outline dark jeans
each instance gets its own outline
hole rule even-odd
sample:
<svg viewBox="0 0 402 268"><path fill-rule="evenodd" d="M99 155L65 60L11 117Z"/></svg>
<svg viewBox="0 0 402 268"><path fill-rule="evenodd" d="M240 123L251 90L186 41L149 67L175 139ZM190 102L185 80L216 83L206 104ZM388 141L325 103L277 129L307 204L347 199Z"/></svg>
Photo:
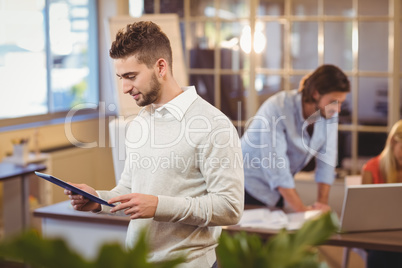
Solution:
<svg viewBox="0 0 402 268"><path fill-rule="evenodd" d="M245 204L247 205L251 205L266 206L266 204L265 204L260 201L256 199L252 196L246 191L245 192ZM279 208L283 208L284 206L284 201L282 195L276 204L275 207Z"/></svg>
<svg viewBox="0 0 402 268"><path fill-rule="evenodd" d="M215 261L215 262L211 268L218 268L217 261Z"/></svg>
<svg viewBox="0 0 402 268"><path fill-rule="evenodd" d="M367 262L366 267L369 268L398 268L402 267L402 253L398 252L383 251L375 250L367 250L368 255L367 256Z"/></svg>

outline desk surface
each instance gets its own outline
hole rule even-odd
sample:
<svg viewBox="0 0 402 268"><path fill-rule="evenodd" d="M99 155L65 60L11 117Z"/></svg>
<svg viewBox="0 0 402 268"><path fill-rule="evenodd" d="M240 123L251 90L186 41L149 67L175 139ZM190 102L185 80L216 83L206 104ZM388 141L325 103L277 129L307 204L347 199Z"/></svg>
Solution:
<svg viewBox="0 0 402 268"><path fill-rule="evenodd" d="M84 222L91 222L107 224L120 225L128 226L130 219L129 217L117 216L106 214L98 214L90 212L77 211L73 209L71 205L69 200L65 201L48 206L36 209L33 214L35 217L56 219L63 220L68 220Z"/></svg>
<svg viewBox="0 0 402 268"><path fill-rule="evenodd" d="M345 247L351 247L369 249L376 250L393 251L402 252L402 230L395 230L393 231L363 232L350 233L340 234L335 234L328 239L324 244L329 245ZM278 233L278 231L269 230L260 228L241 227L241 226L236 225L234 226L228 226L224 227L224 231L228 232L233 234L242 231L252 234L256 234L263 239L268 239Z"/></svg>
<svg viewBox="0 0 402 268"><path fill-rule="evenodd" d="M342 234L335 234L328 239L324 244L345 247L352 247L376 250L395 251L402 252L402 230L395 230L393 231L369 232L361 232ZM33 212L35 217L69 220L100 223L127 226L130 220L129 217L125 217L91 213L92 212L82 212L74 210L71 206L68 200L63 202L37 209ZM251 234L255 234L264 239L268 239L279 232L260 228L243 227L236 225L233 226L227 226L223 227L224 231L231 233L236 233L241 231L245 231Z"/></svg>
<svg viewBox="0 0 402 268"><path fill-rule="evenodd" d="M33 173L35 171L42 171L46 169L46 166L42 164L32 163L25 166L21 166L16 164L5 162L1 162L0 165L0 181L3 180L10 179L14 177L21 176L25 176L25 175Z"/></svg>
<svg viewBox="0 0 402 268"><path fill-rule="evenodd" d="M30 219L29 198L29 181L30 175L34 174L34 171L42 171L46 169L46 165L35 163L33 163L22 166L14 163L6 162L0 162L0 182L4 182L3 199L7 201L7 206L3 206L4 234L7 236L20 231L29 226Z"/></svg>

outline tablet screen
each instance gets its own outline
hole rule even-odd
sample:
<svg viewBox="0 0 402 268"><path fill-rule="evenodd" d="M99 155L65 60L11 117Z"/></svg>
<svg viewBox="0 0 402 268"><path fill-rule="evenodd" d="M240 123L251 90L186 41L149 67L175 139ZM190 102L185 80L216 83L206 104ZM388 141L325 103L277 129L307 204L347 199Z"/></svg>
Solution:
<svg viewBox="0 0 402 268"><path fill-rule="evenodd" d="M114 205L109 203L103 199L102 199L72 185L67 183L66 182L55 177L51 175L38 172L35 172L36 175L59 186L63 188L71 191L77 194L81 195L90 200L94 202L112 207L116 206Z"/></svg>

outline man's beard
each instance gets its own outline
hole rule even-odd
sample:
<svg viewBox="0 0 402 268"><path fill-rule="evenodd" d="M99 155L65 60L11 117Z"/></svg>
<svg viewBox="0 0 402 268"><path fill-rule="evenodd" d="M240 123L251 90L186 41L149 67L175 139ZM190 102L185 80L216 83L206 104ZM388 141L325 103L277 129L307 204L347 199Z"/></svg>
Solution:
<svg viewBox="0 0 402 268"><path fill-rule="evenodd" d="M147 94L142 93L142 95L143 99L137 101L137 105L143 107L141 106L146 106L155 102L157 99L159 95L161 87L161 85L157 79L155 73L153 73L150 85L150 92L146 93Z"/></svg>
<svg viewBox="0 0 402 268"><path fill-rule="evenodd" d="M322 108L319 105L321 98L321 96L318 101L317 99L315 103L316 107L316 111L319 111L320 114L323 118L328 119L332 118L338 111L339 113L338 109L332 109L333 103L331 103Z"/></svg>
<svg viewBox="0 0 402 268"><path fill-rule="evenodd" d="M319 104L322 98L321 94L320 97L317 99L314 98L315 104L315 110L316 114L319 110L319 113L317 114L318 116L318 114L324 118L328 119L327 118L327 116L325 108L326 107L322 108L321 108Z"/></svg>

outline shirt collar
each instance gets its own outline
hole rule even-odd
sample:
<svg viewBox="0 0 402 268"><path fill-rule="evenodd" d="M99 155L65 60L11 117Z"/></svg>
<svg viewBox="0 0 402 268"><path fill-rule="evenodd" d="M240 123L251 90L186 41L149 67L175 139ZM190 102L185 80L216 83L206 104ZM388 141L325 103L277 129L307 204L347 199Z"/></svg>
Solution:
<svg viewBox="0 0 402 268"><path fill-rule="evenodd" d="M196 90L194 86L191 86L182 88L183 92L173 99L167 103L157 109L153 109L151 104L147 108L148 112L153 113L151 112L156 112L162 115L162 116L170 114L172 116L176 118L176 120L181 121L191 104L196 100L198 96Z"/></svg>

